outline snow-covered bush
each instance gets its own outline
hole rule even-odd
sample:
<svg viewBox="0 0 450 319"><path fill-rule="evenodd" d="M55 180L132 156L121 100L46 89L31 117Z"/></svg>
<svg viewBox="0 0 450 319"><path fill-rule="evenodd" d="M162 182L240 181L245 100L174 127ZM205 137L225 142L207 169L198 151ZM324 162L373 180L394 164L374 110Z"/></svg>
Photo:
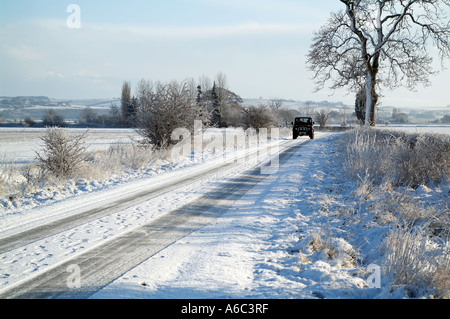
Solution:
<svg viewBox="0 0 450 319"><path fill-rule="evenodd" d="M43 169L58 178L68 178L74 171L86 158L86 147L84 143L85 134L77 135L70 135L66 128L49 127L42 138L43 144L41 152L36 152L38 161Z"/></svg>
<svg viewBox="0 0 450 319"><path fill-rule="evenodd" d="M346 147L345 168L347 173L353 177L361 177L367 175L373 178L375 182L379 183L388 181L395 185L407 185L415 187L432 183L438 183L445 179L450 171L450 135L444 134L408 133L399 131L361 128L345 134L345 149Z"/></svg>
<svg viewBox="0 0 450 319"><path fill-rule="evenodd" d="M396 162L396 171L399 173L395 176L397 184L410 185L414 186L421 185L425 185L431 183L438 183L442 181L450 171L450 135L446 134L419 134L415 133L401 136L397 138L398 150L398 158Z"/></svg>
<svg viewBox="0 0 450 319"><path fill-rule="evenodd" d="M148 82L144 80L138 84L138 94L139 106L137 112L137 120L138 132L143 138L145 143L153 145L158 148L165 148L177 143L172 138L172 134L176 128L185 128L192 132L194 128L194 120L200 120L204 123L209 117L208 113L204 106L196 103L196 90L187 82L179 83L175 81L166 84L158 83L153 86Z"/></svg>
<svg viewBox="0 0 450 319"><path fill-rule="evenodd" d="M432 294L438 298L450 298L450 251L449 243L434 241L424 228L410 227L399 227L390 233L386 241L386 273L392 276L395 287L406 289L409 294L414 297L426 294Z"/></svg>

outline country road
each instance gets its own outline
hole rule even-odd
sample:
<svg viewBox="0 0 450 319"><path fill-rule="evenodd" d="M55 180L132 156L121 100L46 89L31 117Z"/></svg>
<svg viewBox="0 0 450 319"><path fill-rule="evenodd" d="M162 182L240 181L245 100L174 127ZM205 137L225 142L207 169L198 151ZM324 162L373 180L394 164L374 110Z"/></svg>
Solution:
<svg viewBox="0 0 450 319"><path fill-rule="evenodd" d="M258 152L244 154L246 161L239 160L211 165L203 165L201 169L196 169L189 173L139 188L133 187L120 195L112 193L95 203L74 208L65 212L61 218L32 222L21 231L13 228L0 235L0 251L3 265L16 263L19 255L36 247L42 247L41 241L50 239L62 233L70 231L76 232L78 228L106 217L143 206L142 211L154 206L148 204L180 193L186 188L188 193L202 185L203 191L195 196L187 196L179 199L178 207L163 213L140 225L132 227L98 241L94 244L64 258L55 259L42 266L39 270L28 272L26 276L15 281L0 290L0 298L87 298L126 272L175 242L210 223L230 208L236 200L269 175L261 174L261 164L247 160ZM278 158L280 166L310 140L303 139L296 141L288 140L280 145ZM81 281L79 287L74 287L70 283L73 268L80 273ZM52 257L58 254L56 251L47 255Z"/></svg>

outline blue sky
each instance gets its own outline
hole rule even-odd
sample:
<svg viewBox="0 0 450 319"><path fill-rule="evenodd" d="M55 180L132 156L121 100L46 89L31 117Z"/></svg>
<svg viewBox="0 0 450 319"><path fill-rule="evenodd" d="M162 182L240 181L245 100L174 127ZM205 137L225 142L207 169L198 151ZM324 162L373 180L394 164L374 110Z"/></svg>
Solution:
<svg viewBox="0 0 450 319"><path fill-rule="evenodd" d="M102 98L119 96L122 81L131 81L133 87L142 78L157 81L182 80L188 78L196 79L204 75L213 79L219 71L227 76L229 88L245 98L268 98L277 97L296 100L337 101L353 104L354 97L343 91L330 96L331 92L326 90L314 93L314 84L305 65L305 56L311 43L313 32L325 23L331 11L337 11L341 6L338 0L170 0L97 0L83 1L39 0L0 0L0 95L45 95L55 98ZM412 93L405 90L383 91L383 105L410 106L444 106L450 104L446 88L450 75L448 70L431 79L433 84L430 88L418 87L418 91ZM80 7L80 29L68 28L66 21L70 14L65 10L72 2Z"/></svg>

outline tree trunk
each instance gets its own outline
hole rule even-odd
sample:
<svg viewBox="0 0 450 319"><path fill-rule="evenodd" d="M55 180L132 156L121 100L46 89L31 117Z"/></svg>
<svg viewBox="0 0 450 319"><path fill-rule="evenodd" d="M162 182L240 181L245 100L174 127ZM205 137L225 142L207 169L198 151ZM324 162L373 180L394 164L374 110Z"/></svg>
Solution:
<svg viewBox="0 0 450 319"><path fill-rule="evenodd" d="M365 122L365 126L375 126L375 107L377 100L377 95L375 91L375 76L370 70L367 72L366 79L365 87L366 95L366 109Z"/></svg>

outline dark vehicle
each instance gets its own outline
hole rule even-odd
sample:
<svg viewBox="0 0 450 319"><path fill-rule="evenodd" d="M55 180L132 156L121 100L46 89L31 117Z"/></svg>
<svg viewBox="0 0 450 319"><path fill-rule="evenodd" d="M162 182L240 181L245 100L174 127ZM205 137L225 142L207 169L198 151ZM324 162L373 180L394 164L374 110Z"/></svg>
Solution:
<svg viewBox="0 0 450 319"><path fill-rule="evenodd" d="M313 128L314 123L311 117L296 117L294 122L293 123L293 139L297 139L298 136L309 135L310 139L314 139L314 126Z"/></svg>

